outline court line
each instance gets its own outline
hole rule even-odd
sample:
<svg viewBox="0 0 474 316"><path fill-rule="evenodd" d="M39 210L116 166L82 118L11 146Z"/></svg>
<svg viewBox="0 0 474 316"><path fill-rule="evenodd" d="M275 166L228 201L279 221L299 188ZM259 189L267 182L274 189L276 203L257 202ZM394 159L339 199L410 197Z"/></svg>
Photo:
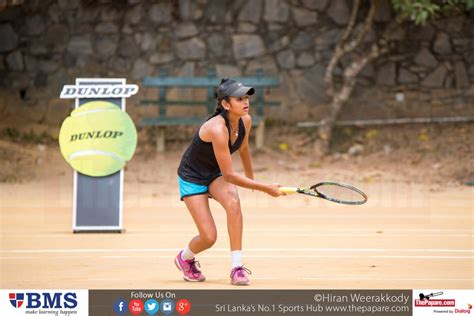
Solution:
<svg viewBox="0 0 474 316"><path fill-rule="evenodd" d="M298 278L301 280L367 280L390 281L399 281L397 280L406 281L474 281L474 279L462 278L402 278L396 277L398 278L375 277L352 277L354 276L346 277L334 277L328 276L330 277L312 277Z"/></svg>
<svg viewBox="0 0 474 316"><path fill-rule="evenodd" d="M385 232L379 233L375 232L371 233L357 234L325 233L319 232L309 233L305 233L300 230L298 232L288 231L283 228L279 230L259 231L255 230L251 231L249 229L248 233L254 233L258 232L259 235L272 236L272 235L285 236L308 237L314 236L327 237L401 237L410 238L415 237L434 238L432 237L441 238L472 238L474 234L438 234L409 234L411 235L403 234L393 234L389 232ZM34 238L52 238L56 239L58 236L49 234L27 235L23 233L16 234L0 234L0 236L4 236L29 239ZM153 233L152 231L151 235L160 235L160 233L165 234L170 233L168 232ZM189 232L184 230L180 232Z"/></svg>
<svg viewBox="0 0 474 316"><path fill-rule="evenodd" d="M245 258L265 258L263 259L272 258L287 259L302 258L331 259L331 258L338 259L370 258L371 259L431 259L429 260L438 259L442 260L445 259L466 259L473 260L474 256L426 256L412 255L414 256L406 255L393 256L377 255L369 255L365 256L361 255L309 255L293 255L289 256L281 255L256 255L246 254ZM99 258L106 259L126 259L128 260L136 258L145 258L172 259L173 256L146 255L140 256L110 255L112 256L101 256L97 257L91 256L51 256L45 259L64 259L68 260L73 259L75 260L83 258L90 258L95 259ZM0 260L25 260L27 259L38 260L38 257L0 257ZM203 255L199 258L228 258L228 255Z"/></svg>
<svg viewBox="0 0 474 316"><path fill-rule="evenodd" d="M417 249L395 249L373 248L248 248L243 251L248 252L256 251L259 252L279 252L283 251L288 252L407 252L411 253L416 252L438 252L443 253L443 252L466 253L474 253L474 249L423 249L425 248ZM83 249L18 249L0 250L0 253L85 253L90 252L94 253L107 252L120 252L118 253L128 252L132 253L137 252L174 252L182 250L181 248L153 248L131 249L133 248L126 249L120 248L114 249L110 248L96 249L87 248ZM228 252L229 248L214 248L207 251L224 252Z"/></svg>

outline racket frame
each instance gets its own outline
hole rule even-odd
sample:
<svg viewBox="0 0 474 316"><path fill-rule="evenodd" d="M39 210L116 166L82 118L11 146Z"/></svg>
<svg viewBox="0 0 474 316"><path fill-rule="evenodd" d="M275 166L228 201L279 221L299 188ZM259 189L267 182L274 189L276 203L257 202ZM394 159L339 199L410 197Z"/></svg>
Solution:
<svg viewBox="0 0 474 316"><path fill-rule="evenodd" d="M296 192L307 195L318 197L330 201L342 204L353 205L360 205L366 203L368 198L364 192L359 189L347 184L334 182L321 182L316 184L309 187L297 188ZM349 189L358 193L364 199L357 201L352 201L342 200L328 196L318 191L317 188L324 185L330 185L342 187Z"/></svg>

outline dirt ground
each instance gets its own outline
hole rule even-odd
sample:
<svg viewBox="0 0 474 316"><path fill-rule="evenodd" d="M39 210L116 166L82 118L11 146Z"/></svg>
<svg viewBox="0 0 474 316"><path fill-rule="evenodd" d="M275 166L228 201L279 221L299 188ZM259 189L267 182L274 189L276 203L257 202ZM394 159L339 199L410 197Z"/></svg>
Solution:
<svg viewBox="0 0 474 316"><path fill-rule="evenodd" d="M380 129L342 129L337 131L331 155L320 161L314 159L311 150L312 132L288 127L269 126L265 150L254 152L254 167L257 180L296 186L327 180L341 181L356 185L369 194L369 202L361 207L343 206L309 197L291 196L275 199L258 192L240 189L245 222L244 241L245 264L253 271L251 288L474 288L473 233L474 215L474 187L469 185L474 179L474 124L447 126L440 125L384 128ZM197 285L184 282L172 262L176 254L197 231L183 204L179 201L175 172L186 143L171 139L166 154L157 154L147 133L140 133L139 146L136 155L126 168L124 198L124 234L72 234L72 171L62 158L55 140L50 137L4 130L0 142L0 288L230 288L228 243L224 211L212 200L211 205L218 229L218 241L213 248L198 257L208 281ZM236 154L235 169L242 171Z"/></svg>

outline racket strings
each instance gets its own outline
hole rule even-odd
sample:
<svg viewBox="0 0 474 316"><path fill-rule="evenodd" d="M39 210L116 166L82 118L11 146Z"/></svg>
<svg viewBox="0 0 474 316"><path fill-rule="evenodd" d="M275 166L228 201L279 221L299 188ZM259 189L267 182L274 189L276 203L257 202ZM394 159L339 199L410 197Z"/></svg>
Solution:
<svg viewBox="0 0 474 316"><path fill-rule="evenodd" d="M360 202L365 200L365 197L359 192L353 189L337 185L323 185L315 187L315 190L319 193L329 198L330 198L342 201L353 202Z"/></svg>

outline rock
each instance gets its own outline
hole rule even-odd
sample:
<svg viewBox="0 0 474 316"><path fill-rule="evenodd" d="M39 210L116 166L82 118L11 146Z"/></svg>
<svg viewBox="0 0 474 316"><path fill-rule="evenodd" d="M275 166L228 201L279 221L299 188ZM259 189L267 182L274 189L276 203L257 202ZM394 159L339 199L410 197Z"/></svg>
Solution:
<svg viewBox="0 0 474 316"><path fill-rule="evenodd" d="M306 50L312 48L314 44L314 42L313 38L309 33L302 31L303 32L299 32L292 42L290 46L292 48L295 50Z"/></svg>
<svg viewBox="0 0 474 316"><path fill-rule="evenodd" d="M279 50L283 49L288 46L289 42L289 37L286 35L282 37L278 36L277 37L277 38L271 41L271 42L269 45L269 51L272 52L281 51Z"/></svg>
<svg viewBox="0 0 474 316"><path fill-rule="evenodd" d="M131 75L133 79L140 80L144 78L145 76L149 76L152 72L152 67L146 62L141 59L137 59L134 63Z"/></svg>
<svg viewBox="0 0 474 316"><path fill-rule="evenodd" d="M295 76L294 88L296 89L296 93L302 97L304 102L311 102L311 104L315 104L312 102L324 102L327 100L326 96L324 80L324 76L326 70L324 66L319 64L315 64L314 66L306 70L303 74L303 76Z"/></svg>
<svg viewBox="0 0 474 316"><path fill-rule="evenodd" d="M101 23L100 23L96 26L95 30L97 33L112 34L118 33L119 28L118 27L115 23L111 22L103 22Z"/></svg>
<svg viewBox="0 0 474 316"><path fill-rule="evenodd" d="M277 61L281 68L286 69L292 69L295 65L295 56L292 50L286 50L277 54Z"/></svg>
<svg viewBox="0 0 474 316"><path fill-rule="evenodd" d="M474 76L474 64L470 66L469 69L469 75Z"/></svg>
<svg viewBox="0 0 474 316"><path fill-rule="evenodd" d="M315 62L315 60L312 54L305 52L304 52L298 56L297 61L297 65L300 67L307 67L313 65Z"/></svg>
<svg viewBox="0 0 474 316"><path fill-rule="evenodd" d="M377 72L376 77L376 83L381 85L390 86L394 86L396 83L396 67L395 63L391 62L388 62L380 67Z"/></svg>
<svg viewBox="0 0 474 316"><path fill-rule="evenodd" d="M195 24L191 22L186 22L188 23L182 23L178 24L177 28L175 29L175 33L178 38L185 38L194 36L198 34L199 33L197 28Z"/></svg>
<svg viewBox="0 0 474 316"><path fill-rule="evenodd" d="M414 25L414 24L409 26L408 37L416 41L422 41L431 42L436 32L434 28L431 24L427 23L428 24L420 25Z"/></svg>
<svg viewBox="0 0 474 316"><path fill-rule="evenodd" d="M96 54L100 57L102 58L106 58L114 55L116 51L118 44L118 36L112 36L108 35L104 36L103 35L99 35L96 39L94 45Z"/></svg>
<svg viewBox="0 0 474 316"><path fill-rule="evenodd" d="M454 66L456 88L461 89L467 88L470 86L469 79L464 62L462 61L457 61Z"/></svg>
<svg viewBox="0 0 474 316"><path fill-rule="evenodd" d="M206 46L204 42L198 38L194 37L191 39L179 42L176 45L176 53L179 58L183 60L194 60L203 59L206 55Z"/></svg>
<svg viewBox="0 0 474 316"><path fill-rule="evenodd" d="M360 154L364 151L364 147L360 144L357 144L353 145L349 148L347 153L351 156L355 156Z"/></svg>
<svg viewBox="0 0 474 316"><path fill-rule="evenodd" d="M309 9L314 10L321 11L321 12L325 10L326 6L327 6L328 0L302 0L302 2L303 6Z"/></svg>
<svg viewBox="0 0 474 316"><path fill-rule="evenodd" d="M26 19L24 26L25 26L25 30L26 34L31 36L36 35L38 35L44 32L46 28L46 25L44 19L39 15L34 15L33 17Z"/></svg>
<svg viewBox="0 0 474 316"><path fill-rule="evenodd" d="M143 11L143 6L141 5L135 5L137 6L133 6L130 10L129 8L125 14L125 21L133 25L138 24L142 21L144 12Z"/></svg>
<svg viewBox="0 0 474 316"><path fill-rule="evenodd" d="M406 28L402 27L398 27L400 28L397 28L387 36L387 39L390 41L401 41L405 40L407 35L407 31Z"/></svg>
<svg viewBox="0 0 474 316"><path fill-rule="evenodd" d="M315 42L314 40L316 50L323 51L325 51L331 48L338 42L342 35L342 31L339 29L332 29L330 30L325 32L316 37Z"/></svg>
<svg viewBox="0 0 474 316"><path fill-rule="evenodd" d="M225 46L226 41L228 38L223 36L223 34L215 33L214 33L207 37L207 44L209 49L210 57L221 57L224 56L226 44Z"/></svg>
<svg viewBox="0 0 474 316"><path fill-rule="evenodd" d="M229 0L221 0L219 1L211 1L209 2L205 11L205 19L209 22L213 24L216 23L221 23L226 22L226 18L228 11Z"/></svg>
<svg viewBox="0 0 474 316"><path fill-rule="evenodd" d="M1 54L0 56L0 71L6 70L5 69L4 58ZM1 79L0 81L0 87L1 85Z"/></svg>
<svg viewBox="0 0 474 316"><path fill-rule="evenodd" d="M292 13L293 11L293 17L295 21L297 26L302 27L312 25L317 23L317 13L304 9L297 8L293 8Z"/></svg>
<svg viewBox="0 0 474 316"><path fill-rule="evenodd" d="M47 30L42 40L46 45L51 46L55 46L59 44L65 44L68 42L69 38L68 30L64 26L59 24L55 24L55 25L50 26Z"/></svg>
<svg viewBox="0 0 474 316"><path fill-rule="evenodd" d="M238 16L238 21L245 22L250 22L256 24L260 22L261 18L263 5L263 1L261 0L254 0L250 1L246 1Z"/></svg>
<svg viewBox="0 0 474 316"><path fill-rule="evenodd" d="M113 56L114 57L111 57L108 63L108 67L112 69L117 70L120 72L125 72L129 71L130 67L130 63L129 60L130 59Z"/></svg>
<svg viewBox="0 0 474 316"><path fill-rule="evenodd" d="M464 24L465 22L469 21L462 15L458 15L454 17L447 17L449 18L443 20L444 23L445 21L445 28L443 28L444 31L449 34L459 34L463 32ZM472 28L472 23L471 26L468 26Z"/></svg>
<svg viewBox="0 0 474 316"><path fill-rule="evenodd" d="M427 47L423 47L417 54L414 59L414 61L416 64L424 66L429 68L433 68L437 66L438 62L437 60Z"/></svg>
<svg viewBox="0 0 474 316"><path fill-rule="evenodd" d="M364 66L359 74L362 77L369 78L373 78L375 74L375 69L373 63L369 63ZM342 75L342 70L341 73Z"/></svg>
<svg viewBox="0 0 474 316"><path fill-rule="evenodd" d="M276 23L268 23L267 26L268 30L271 31L279 31L283 29L284 28L284 24Z"/></svg>
<svg viewBox="0 0 474 316"><path fill-rule="evenodd" d="M246 68L245 75L251 76L255 75L257 70L261 69L264 73L264 75L278 75L278 69L275 61L273 57L271 56L265 56L265 57L253 59L249 62Z"/></svg>
<svg viewBox="0 0 474 316"><path fill-rule="evenodd" d="M151 33L143 33L139 41L138 41L140 48L143 52L154 51L155 51L157 43L157 36Z"/></svg>
<svg viewBox="0 0 474 316"><path fill-rule="evenodd" d="M329 16L336 24L341 25L345 25L349 22L350 16L350 10L348 6L348 4L346 0L334 0L330 2L330 5L327 13Z"/></svg>
<svg viewBox="0 0 474 316"><path fill-rule="evenodd" d="M399 83L404 84L414 83L418 82L418 77L414 74L403 68L400 68L399 71L398 77L398 81Z"/></svg>
<svg viewBox="0 0 474 316"><path fill-rule="evenodd" d="M449 37L446 33L440 32L442 33L438 33L433 45L433 50L437 53L441 55L446 55L451 54L452 50Z"/></svg>
<svg viewBox="0 0 474 316"><path fill-rule="evenodd" d="M40 60L38 63L38 67L40 71L41 72L47 74L52 74L58 70L60 66L61 65L57 62L59 61L49 60Z"/></svg>
<svg viewBox="0 0 474 316"><path fill-rule="evenodd" d="M439 88L443 87L443 84L448 71L445 65L441 64L422 81L421 85L424 87L435 88Z"/></svg>
<svg viewBox="0 0 474 316"><path fill-rule="evenodd" d="M70 10L77 9L79 6L80 0L58 0L59 9L60 8L63 10Z"/></svg>
<svg viewBox="0 0 474 316"><path fill-rule="evenodd" d="M191 77L195 76L195 63L193 62L186 62L178 71L177 75L179 76L186 77Z"/></svg>
<svg viewBox="0 0 474 316"><path fill-rule="evenodd" d="M374 19L375 22L389 22L392 18L392 8L390 2L390 0L382 0L379 5L375 14Z"/></svg>
<svg viewBox="0 0 474 316"><path fill-rule="evenodd" d="M217 64L216 67L216 73L218 77L238 77L242 75L242 74L239 68L233 65L221 64Z"/></svg>
<svg viewBox="0 0 474 316"><path fill-rule="evenodd" d="M169 2L161 2L163 3L153 4L148 11L148 15L151 21L158 24L167 24L171 22L172 18L171 14L172 10L171 3Z"/></svg>
<svg viewBox="0 0 474 316"><path fill-rule="evenodd" d="M247 23L241 22L243 23L239 23L238 32L241 33L253 33L257 31L257 26L253 24L249 23Z"/></svg>
<svg viewBox="0 0 474 316"><path fill-rule="evenodd" d="M264 20L268 22L278 22L283 23L287 21L289 17L289 10L290 10L288 5L285 1L281 0L265 0L264 13Z"/></svg>
<svg viewBox="0 0 474 316"><path fill-rule="evenodd" d="M193 0L179 0L179 11L181 20L185 21L192 20L194 15L194 12L196 12L196 2Z"/></svg>
<svg viewBox="0 0 474 316"><path fill-rule="evenodd" d="M260 56L265 54L265 48L262 40L260 36L256 35L232 35L233 46L233 50L235 59L248 58Z"/></svg>
<svg viewBox="0 0 474 316"><path fill-rule="evenodd" d="M461 53L468 52L470 49L471 42L470 39L466 38L453 38L452 41L454 48L457 53Z"/></svg>
<svg viewBox="0 0 474 316"><path fill-rule="evenodd" d="M117 7L111 6L104 6L99 8L100 16L99 21L104 22L108 22L115 21L119 22L123 17L125 10L122 10Z"/></svg>
<svg viewBox="0 0 474 316"><path fill-rule="evenodd" d="M157 53L154 53L150 56L149 61L152 64L157 64L157 65L169 63L174 60L174 58L173 54L165 52L163 53L155 52Z"/></svg>
<svg viewBox="0 0 474 316"><path fill-rule="evenodd" d="M124 57L132 57L130 58L138 57L140 54L139 48L132 36L124 36L120 42L118 48L118 50L119 56Z"/></svg>
<svg viewBox="0 0 474 316"><path fill-rule="evenodd" d="M18 45L18 36L9 23L6 24L0 24L0 53L7 52L14 50Z"/></svg>
<svg viewBox="0 0 474 316"><path fill-rule="evenodd" d="M73 54L78 55L89 55L93 53L92 44L90 35L81 35L77 36L72 36L67 46L67 51Z"/></svg>
<svg viewBox="0 0 474 316"><path fill-rule="evenodd" d="M9 70L16 71L22 71L24 68L23 57L21 52L17 50L7 55L6 59L6 63L8 67Z"/></svg>

